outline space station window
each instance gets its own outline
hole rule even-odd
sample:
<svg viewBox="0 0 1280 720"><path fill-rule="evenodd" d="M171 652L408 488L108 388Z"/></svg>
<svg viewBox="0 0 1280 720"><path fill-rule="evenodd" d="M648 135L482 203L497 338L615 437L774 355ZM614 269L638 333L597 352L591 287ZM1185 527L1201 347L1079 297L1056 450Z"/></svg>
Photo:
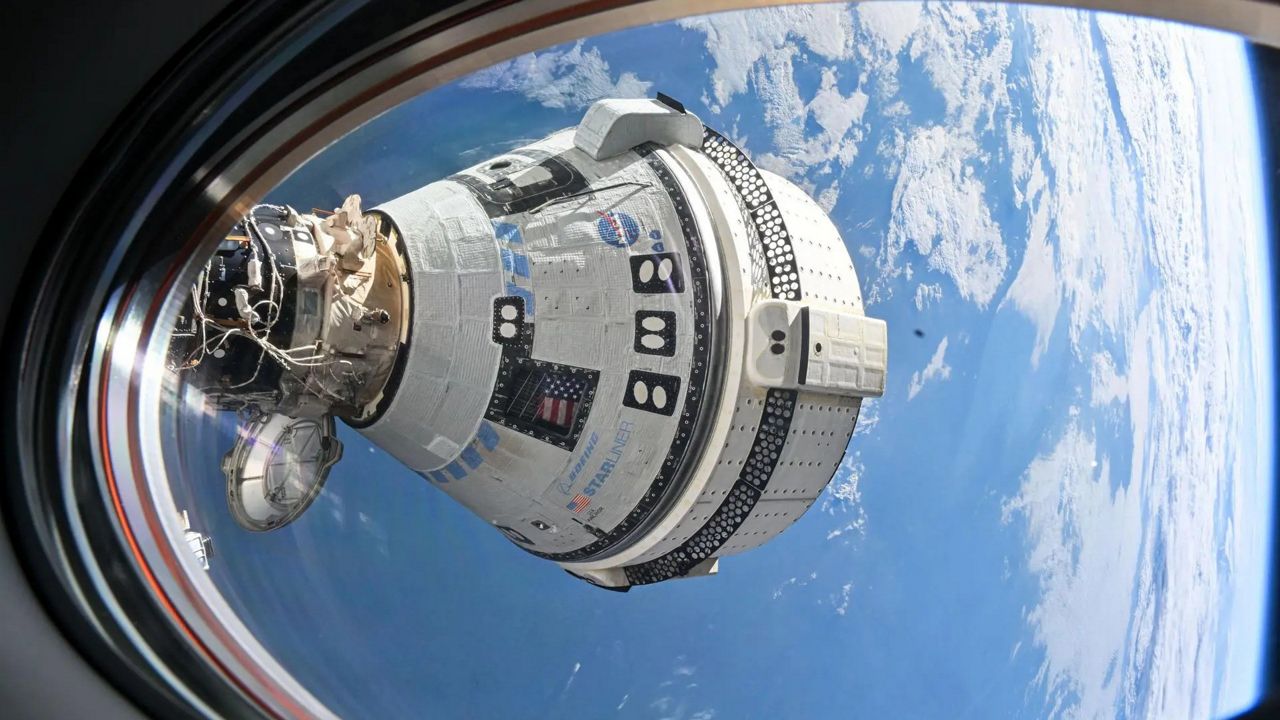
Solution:
<svg viewBox="0 0 1280 720"><path fill-rule="evenodd" d="M17 528L67 627L81 628L107 671L149 678L139 701L160 717L480 717L650 715L678 717L937 715L979 696L990 716L1226 713L1259 699L1269 558L1258 546L1273 533L1274 337L1274 154L1257 125L1280 114L1280 61L1227 35L1135 18L1012 6L880 3L762 8L629 28L638 16L684 11L674 3L469 3L433 16L423 3L371 1L281 20L239 10L194 50L191 92L156 95L85 171L86 198L69 197L49 232L64 244L18 315L27 334L11 345L15 485ZM950 681L933 698L919 695L915 652L928 654ZM736 670L796 650L806 651L744 687ZM512 58L525 29L567 43ZM526 662L510 663L510 637L549 637ZM1280 43L1280 4L1265 11ZM936 601L939 587L975 607ZM612 34L577 38L591 21ZM894 645L890 663L867 640Z"/></svg>

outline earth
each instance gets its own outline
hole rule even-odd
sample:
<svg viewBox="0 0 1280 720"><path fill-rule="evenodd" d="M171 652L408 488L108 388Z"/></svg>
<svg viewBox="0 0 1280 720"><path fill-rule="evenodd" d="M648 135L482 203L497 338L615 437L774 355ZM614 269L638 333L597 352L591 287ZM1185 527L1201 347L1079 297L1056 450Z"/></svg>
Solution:
<svg viewBox="0 0 1280 720"><path fill-rule="evenodd" d="M251 629L316 696L346 716L734 718L915 717L1201 717L1246 707L1259 693L1271 499L1271 290L1257 113L1248 48L1236 37L1153 21L1047 8L872 3L775 8L694 18L593 37L505 62L414 99L343 138L296 172L267 199L305 209L334 206L358 192L368 207L576 122L596 98L667 93L735 141L760 165L796 181L830 212L849 247L872 315L888 320L892 354L887 392L867 405L837 477L811 511L781 537L754 552L722 560L719 576L603 593L530 556L353 432L342 429L346 452L315 506L294 525L264 536L239 531L225 508L215 446L192 453L188 510L216 547L210 574Z"/></svg>

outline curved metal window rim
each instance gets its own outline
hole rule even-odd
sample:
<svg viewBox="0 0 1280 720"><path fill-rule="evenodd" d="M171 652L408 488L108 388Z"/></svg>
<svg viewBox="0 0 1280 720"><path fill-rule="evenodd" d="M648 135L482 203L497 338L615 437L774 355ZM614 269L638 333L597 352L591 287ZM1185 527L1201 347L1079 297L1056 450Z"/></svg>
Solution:
<svg viewBox="0 0 1280 720"><path fill-rule="evenodd" d="M27 554L26 565L55 615L97 666L150 710L186 706L201 714L240 714L252 708L274 716L324 716L329 712L286 674L241 627L229 608L209 599L212 586L187 557L156 537L174 537L176 520L157 517L154 493L166 484L146 481L160 469L157 406L160 389L140 381L156 360L157 321L177 313L171 290L192 279L200 258L249 206L304 161L365 121L427 90L493 63L575 38L694 14L783 3L742 0L681 1L571 0L464 2L430 14L409 1L262 3L230 12L157 80L126 114L68 191L42 240L53 258L23 278L28 296L39 298L24 327L10 329L22 350L7 386L6 455L23 482L11 482L6 520ZM1280 48L1280 6L1248 0L1096 0L1076 3L1078 7L1160 17L1227 30ZM346 55L310 52L339 35ZM131 680L150 667L154 682L141 686Z"/></svg>

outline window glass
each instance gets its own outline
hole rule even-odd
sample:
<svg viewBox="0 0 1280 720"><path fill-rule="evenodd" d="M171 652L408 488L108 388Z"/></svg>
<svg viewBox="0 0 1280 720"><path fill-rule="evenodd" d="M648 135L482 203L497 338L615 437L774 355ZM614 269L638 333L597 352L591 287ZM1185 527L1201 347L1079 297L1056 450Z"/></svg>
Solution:
<svg viewBox="0 0 1280 720"><path fill-rule="evenodd" d="M166 378L178 388L163 418L174 513L187 513L187 545L245 626L302 685L339 715L355 717L817 717L1208 716L1246 708L1260 693L1274 466L1273 289L1254 54L1240 37L1158 21L1043 7L880 2L770 8L688 18L575 41L495 65L421 96L367 123L300 167L223 244L174 330ZM710 269L702 286L694 247L649 231L717 220L687 191L661 224L638 211L605 210L582 221L589 253L630 253L635 265L596 279L605 305L645 294L645 311L601 331L522 351L525 315L549 312L541 296L512 291L456 327L490 342L504 364L501 394L479 394L474 433L372 437L359 423L289 422L245 408L246 389L278 392L282 364L305 365L304 353L273 362L263 337L315 337L334 296L306 287L310 257L267 257L268 233L315 245L299 215L374 223L387 262L401 262L412 239L434 235L374 209L472 166L477 218L538 211L563 234L590 183L574 166L519 150L579 122L598 99L653 97L661 91L741 150L757 170L789 180L837 230L856 271L865 315L885 321L890 363L882 397L861 401L854 434L812 439L833 448L839 468L812 504L772 519L788 529L757 548L687 569L694 577L609 593L588 569L565 573L544 556L571 551L573 532L601 541L646 531L675 501L660 500L625 533L603 498L640 507L670 445L707 443L669 402L726 380L725 362L708 355L705 379L677 367L696 367L698 289L726 287L715 232L699 239ZM399 313L435 292L423 281L377 301L386 314L349 317L390 344L350 352L347 369L315 381L334 392L376 374L385 395L360 400L380 409L395 389L429 380L444 351L408 337L405 368L368 359L405 341ZM591 447L591 461L563 460L564 501L518 523L480 518L487 487L515 488L542 463ZM495 254L508 274L541 272L539 238L494 222ZM683 169L664 176L636 155L635 178L595 192L620 203L667 197ZM609 332L623 333L647 368L606 394ZM669 431L661 447L644 446L647 424L592 430L595 414L631 412ZM715 496L675 538L686 543L730 501ZM752 444L771 430L747 423L732 462L753 463ZM479 478L476 469L501 454L529 470ZM245 361L213 377L194 366L222 351ZM409 469L386 450L394 445L441 461ZM286 296L297 297L289 325L270 325ZM558 350L577 344L600 355L595 366ZM840 310L835 295L807 300L813 312ZM785 332L760 351L791 358ZM216 292L226 293L207 323L197 311ZM261 291L235 297L257 272ZM841 332L838 319L803 331ZM244 321L253 331L208 335ZM432 308L468 301L438 294ZM811 227L787 217L798 239Z"/></svg>

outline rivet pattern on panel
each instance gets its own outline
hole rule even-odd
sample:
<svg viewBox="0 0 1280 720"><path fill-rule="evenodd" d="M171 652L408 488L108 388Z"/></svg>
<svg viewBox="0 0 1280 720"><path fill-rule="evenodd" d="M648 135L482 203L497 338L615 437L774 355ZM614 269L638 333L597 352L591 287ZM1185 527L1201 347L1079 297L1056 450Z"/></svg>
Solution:
<svg viewBox="0 0 1280 720"><path fill-rule="evenodd" d="M800 281L790 236L775 199L760 172L741 150L726 138L710 128L704 128L703 152L720 168L736 191L755 230L762 248L772 297L779 299L801 300Z"/></svg>
<svg viewBox="0 0 1280 720"><path fill-rule="evenodd" d="M634 150L644 159L668 195L684 236L687 254L682 257L688 272L679 291L693 291L693 329L695 342L677 429L662 464L649 487L631 511L613 529L597 534L597 540L579 549L561 553L545 553L529 550L535 555L558 562L570 562L591 559L614 547L648 519L670 491L679 488L690 471L690 461L698 455L688 452L702 414L715 343L713 336L706 254L696 222L684 192L662 159L654 153L656 146L647 143ZM675 391L665 388L668 403L676 402ZM634 382L628 386L628 392L634 393Z"/></svg>
<svg viewBox="0 0 1280 720"><path fill-rule="evenodd" d="M771 389L768 394L753 444L738 478L719 507L703 525L680 546L664 555L644 563L623 568L629 583L635 585L659 582L684 575L700 563L714 555L747 519L769 482L786 439L795 410L797 395L796 391Z"/></svg>

